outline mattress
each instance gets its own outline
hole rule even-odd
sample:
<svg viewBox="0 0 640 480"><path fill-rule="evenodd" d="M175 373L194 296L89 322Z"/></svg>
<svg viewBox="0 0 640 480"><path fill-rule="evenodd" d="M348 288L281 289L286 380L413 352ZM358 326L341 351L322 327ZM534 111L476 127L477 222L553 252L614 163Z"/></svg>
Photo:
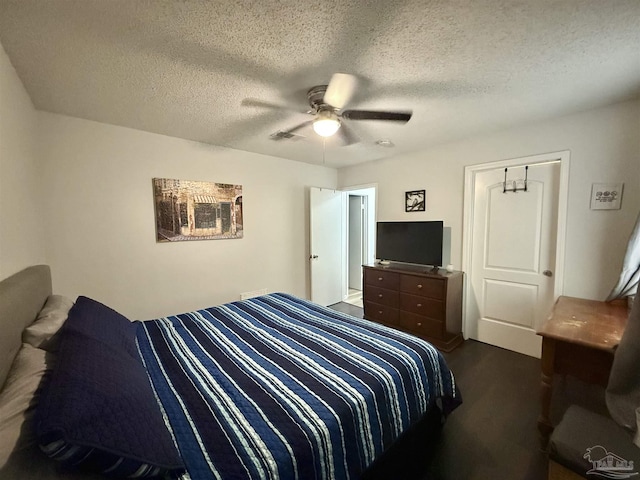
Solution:
<svg viewBox="0 0 640 480"><path fill-rule="evenodd" d="M287 294L277 293L188 313L136 323L138 347L167 426L177 445L190 477L194 479L268 479L279 480L312 479L356 479L402 432L418 422L424 414L437 407L445 418L461 401L454 377L440 353L429 343L411 335L314 304Z"/></svg>

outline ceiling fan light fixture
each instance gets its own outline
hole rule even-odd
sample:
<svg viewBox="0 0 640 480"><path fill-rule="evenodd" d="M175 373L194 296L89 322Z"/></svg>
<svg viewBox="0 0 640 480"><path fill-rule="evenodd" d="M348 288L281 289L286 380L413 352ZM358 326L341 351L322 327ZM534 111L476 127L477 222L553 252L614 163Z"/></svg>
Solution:
<svg viewBox="0 0 640 480"><path fill-rule="evenodd" d="M313 123L313 128L315 132L319 135L323 137L329 137L335 134L340 127L340 122L337 117L336 113L329 111L326 110L318 112L317 117Z"/></svg>

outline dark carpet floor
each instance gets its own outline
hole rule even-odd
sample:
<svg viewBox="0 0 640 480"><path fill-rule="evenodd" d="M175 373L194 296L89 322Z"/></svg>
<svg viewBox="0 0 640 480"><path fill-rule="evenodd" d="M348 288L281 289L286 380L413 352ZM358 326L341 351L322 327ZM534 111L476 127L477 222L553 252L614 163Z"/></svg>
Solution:
<svg viewBox="0 0 640 480"><path fill-rule="evenodd" d="M544 480L547 475L547 455L541 451L536 423L539 412L540 360L468 339L462 346L444 355L455 377L463 398L463 404L449 416L429 458L424 474L418 480ZM576 403L601 413L606 413L603 388L590 386L568 377L554 378L554 396L552 404L552 421L557 424L568 405ZM363 309L344 303L340 303L330 307L358 317L363 317Z"/></svg>

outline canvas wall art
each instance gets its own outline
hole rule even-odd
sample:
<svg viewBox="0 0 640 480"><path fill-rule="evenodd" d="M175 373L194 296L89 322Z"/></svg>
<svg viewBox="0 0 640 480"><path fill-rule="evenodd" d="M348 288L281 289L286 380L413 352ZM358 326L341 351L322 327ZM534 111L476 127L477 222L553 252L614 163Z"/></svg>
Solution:
<svg viewBox="0 0 640 480"><path fill-rule="evenodd" d="M409 191L405 192L405 212L414 212L425 211L426 204L425 197L425 190L417 190L415 191Z"/></svg>
<svg viewBox="0 0 640 480"><path fill-rule="evenodd" d="M156 237L158 242L164 242L198 240L229 239L242 238L243 232L242 186L238 185L197 181L155 178L153 184L156 224Z"/></svg>
<svg viewBox="0 0 640 480"><path fill-rule="evenodd" d="M624 183L593 183L592 187L590 207L593 210L616 210L621 208L621 200Z"/></svg>

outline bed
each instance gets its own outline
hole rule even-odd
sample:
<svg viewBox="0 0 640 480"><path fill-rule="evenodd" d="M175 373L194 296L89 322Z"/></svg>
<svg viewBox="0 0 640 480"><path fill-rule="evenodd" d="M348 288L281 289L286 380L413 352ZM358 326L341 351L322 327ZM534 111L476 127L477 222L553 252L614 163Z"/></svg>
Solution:
<svg viewBox="0 0 640 480"><path fill-rule="evenodd" d="M83 296L71 302L51 294L51 278L48 266L35 266L0 282L0 319L2 323L0 381L0 478L56 478L153 477L189 479L341 479L374 478L385 466L385 457L411 433L427 438L462 401L453 377L440 353L424 340L281 293L277 293L174 316L133 323L105 305ZM51 316L55 316L55 328L48 327Z"/></svg>

